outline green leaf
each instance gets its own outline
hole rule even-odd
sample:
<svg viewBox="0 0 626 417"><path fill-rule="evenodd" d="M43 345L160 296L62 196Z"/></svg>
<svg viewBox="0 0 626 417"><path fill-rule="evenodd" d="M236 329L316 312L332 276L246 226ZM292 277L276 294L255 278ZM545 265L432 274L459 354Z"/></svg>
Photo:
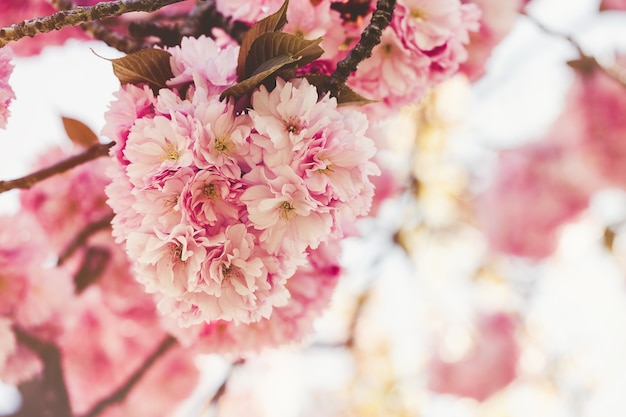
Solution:
<svg viewBox="0 0 626 417"><path fill-rule="evenodd" d="M108 59L112 62L114 73L122 84L131 84L148 83L152 89L167 88L166 82L173 77L170 62L171 53L163 50L149 48L151 49L144 49L117 59Z"/></svg>
<svg viewBox="0 0 626 417"><path fill-rule="evenodd" d="M239 51L237 73L239 81L243 81L246 78L244 73L246 65L246 60L251 46L258 37L263 34L273 32L278 32L284 27L287 22L286 15L289 0L285 0L285 1L279 10L256 23L247 31L242 41Z"/></svg>
<svg viewBox="0 0 626 417"><path fill-rule="evenodd" d="M352 105L356 106L369 104L377 102L376 100L371 100L364 97L357 93L349 87L344 84L340 88L338 97L336 97L338 106L348 105ZM308 81L308 82L316 87L320 96L329 90L330 85L329 84L330 76L324 75L309 75L305 77Z"/></svg>
<svg viewBox="0 0 626 417"><path fill-rule="evenodd" d="M289 55L297 58L297 66L303 66L313 61L321 56L324 51L319 45L323 38L308 40L291 34L280 32L274 32L261 35L254 41L246 58L245 67L244 78L252 75L254 71L266 62L278 56Z"/></svg>
<svg viewBox="0 0 626 417"><path fill-rule="evenodd" d="M291 65L296 62L299 58L288 55L281 55L266 61L256 69L250 77L234 85L223 91L219 99L222 100L226 97L240 97L248 93L265 81L269 77L278 71L287 66Z"/></svg>
<svg viewBox="0 0 626 417"><path fill-rule="evenodd" d="M98 137L95 132L81 121L68 117L62 116L62 120L65 131L70 140L75 144L84 147L89 147L99 143Z"/></svg>

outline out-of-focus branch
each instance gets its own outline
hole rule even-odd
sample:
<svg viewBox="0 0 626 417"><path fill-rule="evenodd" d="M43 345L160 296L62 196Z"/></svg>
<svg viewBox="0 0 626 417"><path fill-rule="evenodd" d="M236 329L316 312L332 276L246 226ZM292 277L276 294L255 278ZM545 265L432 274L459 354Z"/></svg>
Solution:
<svg viewBox="0 0 626 417"><path fill-rule="evenodd" d="M93 6L85 7L77 7L70 10L62 10L49 16L41 17L29 20L9 26L0 29L0 47L5 46L8 42L18 40L26 36L35 36L35 35L61 29L65 27L74 26L93 21L121 15L126 13L139 11L150 12L157 10L167 5L179 2L184 0L120 0L116 1L99 3Z"/></svg>
<svg viewBox="0 0 626 417"><path fill-rule="evenodd" d="M525 11L519 13L524 16L525 16L543 32L549 35L563 39L576 49L580 57L579 62L583 62L585 67L589 70L597 69L603 72L621 85L626 88L626 81L624 76L619 74L624 72L623 70L619 71L614 68L608 68L600 64L593 56L586 54L580 43L570 35L565 34L554 30L548 27ZM579 64L576 68L581 69Z"/></svg>
<svg viewBox="0 0 626 417"><path fill-rule="evenodd" d="M133 374L129 377L127 381L110 395L100 401L89 411L82 417L95 417L114 404L124 401L126 397L134 387L155 362L171 348L176 345L177 342L175 338L171 336L167 336L156 349Z"/></svg>
<svg viewBox="0 0 626 417"><path fill-rule="evenodd" d="M355 47L350 51L346 58L339 62L335 71L331 76L329 83L331 95L337 97L341 88L346 82L350 74L355 71L360 63L371 56L373 48L380 43L383 30L388 26L391 21L396 3L396 0L378 0L375 11L374 11L370 22L363 32L359 41Z"/></svg>
<svg viewBox="0 0 626 417"><path fill-rule="evenodd" d="M14 189L26 189L41 181L57 174L62 173L91 160L108 155L109 148L113 146L115 142L110 142L106 144L100 144L92 146L82 153L61 161L51 166L35 172L26 176L12 180L0 181L0 193Z"/></svg>
<svg viewBox="0 0 626 417"><path fill-rule="evenodd" d="M18 342L34 352L38 355L44 364L44 368L42 378L38 388L41 390L41 395L38 400L42 403L39 412L41 417L72 417L68 394L64 379L61 362L61 354L57 346L48 342L43 341L29 334L18 328L13 328Z"/></svg>
<svg viewBox="0 0 626 417"><path fill-rule="evenodd" d="M78 233L60 254L57 261L57 266L61 265L80 247L84 244L91 235L99 231L110 227L114 214L111 213L98 220L88 225Z"/></svg>

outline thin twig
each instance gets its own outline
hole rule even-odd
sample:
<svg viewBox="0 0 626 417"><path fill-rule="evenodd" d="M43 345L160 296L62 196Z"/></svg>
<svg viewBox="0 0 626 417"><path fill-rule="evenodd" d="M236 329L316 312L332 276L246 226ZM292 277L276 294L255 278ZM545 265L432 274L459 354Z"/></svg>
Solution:
<svg viewBox="0 0 626 417"><path fill-rule="evenodd" d="M220 400L226 392L227 387L228 383L236 368L237 368L245 363L245 359L239 359L233 362L232 362L229 368L226 372L222 381L222 382L215 392L211 398L207 400L207 401L203 407L204 411L209 410L214 406L217 410L219 407L219 402ZM218 411L214 414L218 416Z"/></svg>
<svg viewBox="0 0 626 417"><path fill-rule="evenodd" d="M103 229L109 228L114 217L113 212L89 224L77 234L61 253L58 258L57 262L57 266L61 266L76 250L84 244L91 235Z"/></svg>
<svg viewBox="0 0 626 417"><path fill-rule="evenodd" d="M329 82L329 90L332 96L338 97L341 88L346 82L351 73L355 71L361 62L372 55L373 48L380 43L383 30L388 26L391 21L396 2L396 0L378 0L375 11L374 11L370 22L363 32L359 41L344 59L337 64L337 68L331 76Z"/></svg>
<svg viewBox="0 0 626 417"><path fill-rule="evenodd" d="M519 13L524 16L525 16L543 32L549 35L563 39L576 49L580 57L580 62L584 63L584 67L589 71L595 69L599 69L622 86L626 88L626 81L624 76L620 75L620 71L623 75L624 70L620 68L608 68L600 64L593 56L586 54L580 43L571 36L554 30L548 27L525 11ZM575 67L580 70L582 66Z"/></svg>
<svg viewBox="0 0 626 417"><path fill-rule="evenodd" d="M77 166L97 158L108 155L109 148L113 146L115 142L110 142L106 144L93 145L82 153L61 161L51 166L35 172L23 177L11 180L0 181L0 193L15 189L26 189L43 180L71 169Z"/></svg>
<svg viewBox="0 0 626 417"><path fill-rule="evenodd" d="M156 361L160 357L166 353L169 349L176 345L177 342L175 338L171 336L167 336L156 349L134 373L130 376L126 382L110 395L100 401L89 411L82 417L96 417L106 409L115 404L123 401L133 388Z"/></svg>
<svg viewBox="0 0 626 417"><path fill-rule="evenodd" d="M74 26L87 22L118 16L126 13L139 11L150 12L157 10L167 5L179 2L184 0L120 0L109 2L102 2L93 6L85 7L80 6L70 10L63 10L49 16L32 19L6 27L0 29L0 47L2 47L11 41L15 41L26 36L35 36L35 35L61 29L65 27Z"/></svg>
<svg viewBox="0 0 626 417"><path fill-rule="evenodd" d="M36 353L40 358L44 364L44 368L40 387L41 391L41 396L38 400L42 402L40 409L40 417L72 417L72 414L67 389L65 384L61 362L61 354L57 346L53 344L39 339L16 327L13 329L19 343Z"/></svg>

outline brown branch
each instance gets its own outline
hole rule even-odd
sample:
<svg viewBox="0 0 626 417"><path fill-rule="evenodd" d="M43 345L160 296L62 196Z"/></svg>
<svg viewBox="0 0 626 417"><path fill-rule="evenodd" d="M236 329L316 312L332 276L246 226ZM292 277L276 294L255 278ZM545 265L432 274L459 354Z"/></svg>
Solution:
<svg viewBox="0 0 626 417"><path fill-rule="evenodd" d="M396 0L378 0L370 22L363 32L359 41L344 59L337 64L337 68L331 76L329 82L329 90L332 96L338 97L341 88L346 82L351 73L355 71L360 63L371 56L373 48L380 43L383 30L388 26L391 21L396 2Z"/></svg>
<svg viewBox="0 0 626 417"><path fill-rule="evenodd" d="M106 144L93 145L82 153L59 162L53 165L23 177L11 180L0 181L0 193L15 189L26 189L41 181L50 177L64 172L96 158L108 155L109 148L113 146L116 142L110 142Z"/></svg>
<svg viewBox="0 0 626 417"><path fill-rule="evenodd" d="M167 336L156 349L145 361L128 379L124 384L111 394L97 403L91 410L86 413L83 417L96 417L106 409L115 404L123 401L133 388L156 361L160 357L164 354L177 343L176 339L171 336Z"/></svg>
<svg viewBox="0 0 626 417"><path fill-rule="evenodd" d="M72 417L72 414L67 390L64 379L61 360L61 353L57 346L53 344L39 339L16 327L15 326L14 331L19 343L31 350L39 356L44 364L44 368L41 381L37 388L41 391L38 399L41 403L39 409L41 417Z"/></svg>
<svg viewBox="0 0 626 417"><path fill-rule="evenodd" d="M121 15L126 13L139 11L150 12L157 10L167 5L179 2L184 0L120 0L109 2L102 2L93 6L85 7L80 6L70 10L63 10L49 16L32 19L6 27L0 29L0 47L2 47L11 41L14 41L26 36L34 36L38 34L60 29L71 26L77 26L83 23Z"/></svg>
<svg viewBox="0 0 626 417"><path fill-rule="evenodd" d="M215 392L211 398L207 400L207 401L203 407L205 411L211 409L211 407L219 408L219 401L223 396L226 392L227 386L230 379L236 368L244 364L246 360L242 359L239 359L233 362L232 362L223 379L222 382ZM216 415L220 414L217 411L215 414Z"/></svg>
<svg viewBox="0 0 626 417"><path fill-rule="evenodd" d="M115 215L111 213L98 220L89 224L77 234L61 253L58 258L57 262L57 266L61 266L75 251L85 243L90 236L99 231L110 227L112 221Z"/></svg>

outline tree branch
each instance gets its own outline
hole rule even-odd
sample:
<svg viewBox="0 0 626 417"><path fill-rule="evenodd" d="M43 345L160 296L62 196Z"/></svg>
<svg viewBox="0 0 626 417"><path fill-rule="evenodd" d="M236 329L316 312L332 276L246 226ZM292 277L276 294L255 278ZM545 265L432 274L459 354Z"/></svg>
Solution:
<svg viewBox="0 0 626 417"><path fill-rule="evenodd" d="M13 328L19 343L36 353L41 359L44 364L44 368L41 383L39 387L41 394L39 401L41 401L40 412L40 417L72 417L68 394L63 375L61 360L61 354L57 346L51 343L43 341L27 333L16 327Z"/></svg>
<svg viewBox="0 0 626 417"><path fill-rule="evenodd" d="M378 0L370 22L363 32L359 41L355 47L350 51L346 58L339 62L335 71L331 76L329 82L329 90L332 96L338 97L342 85L344 85L352 72L356 71L357 67L362 61L371 56L373 48L380 43L383 30L388 26L391 21L396 2L396 0Z"/></svg>
<svg viewBox="0 0 626 417"><path fill-rule="evenodd" d="M0 193L15 189L26 189L41 181L57 174L62 173L91 160L108 155L109 148L113 146L115 142L110 142L106 144L100 144L92 146L82 153L71 157L65 160L59 162L53 165L23 177L11 180L4 181L0 181Z"/></svg>
<svg viewBox="0 0 626 417"><path fill-rule="evenodd" d="M167 336L156 349L145 361L128 379L124 384L111 394L97 403L93 408L82 417L96 417L108 407L123 401L133 388L156 361L160 357L164 354L177 343L176 339L171 336Z"/></svg>
<svg viewBox="0 0 626 417"><path fill-rule="evenodd" d="M60 254L57 261L57 266L61 266L77 249L83 245L92 234L104 229L109 228L115 215L111 213L98 220L89 224L82 230L73 239Z"/></svg>
<svg viewBox="0 0 626 417"><path fill-rule="evenodd" d="M69 10L63 10L48 16L33 19L9 26L0 29L0 47L2 47L11 41L14 41L26 36L33 36L70 26L76 26L88 22L121 15L126 13L139 11L150 12L157 10L167 5L179 2L184 0L117 0L119 1L104 2L88 7L79 7Z"/></svg>

